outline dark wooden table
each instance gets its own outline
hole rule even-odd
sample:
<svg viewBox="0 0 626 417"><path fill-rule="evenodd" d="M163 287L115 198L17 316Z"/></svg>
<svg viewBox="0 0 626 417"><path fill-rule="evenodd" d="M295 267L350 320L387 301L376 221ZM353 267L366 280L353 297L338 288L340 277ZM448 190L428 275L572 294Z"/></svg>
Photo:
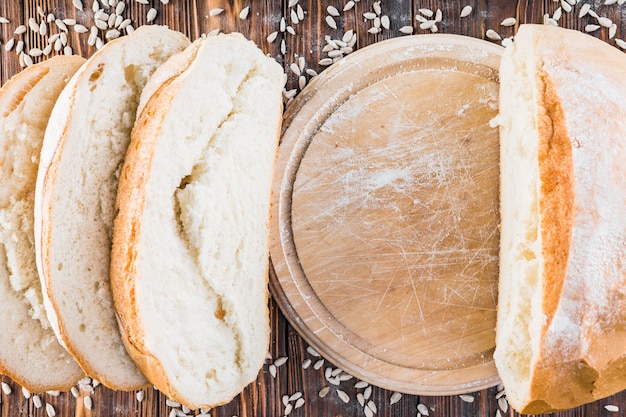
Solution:
<svg viewBox="0 0 626 417"><path fill-rule="evenodd" d="M218 28L225 32L239 31L253 40L266 52L282 63L289 76L287 90L297 88L298 79L288 67L303 56L306 68L319 73L325 69L318 62L326 56L322 51L326 34L337 40L350 28L358 35L355 50L381 40L403 35L398 29L413 25L415 34L431 32L420 28L414 16L422 14L419 9L441 10L442 18L438 26L439 32L460 34L486 39L486 32L492 28L504 38L513 35L518 24L526 22L541 23L545 14L553 15L562 1L467 0L463 1L421 0L384 0L380 3L383 15L389 16L390 27L377 34L368 33L374 22L363 19L363 13L375 11L374 0L360 0L350 11L342 11L349 0L299 0L305 18L296 25L291 23L291 10L297 11L297 7L289 7L290 0L170 0L168 4L155 0L142 4L134 0L129 0L122 16L132 19L134 27L145 24L149 8L157 9L156 24L165 24L186 34L193 39ZM270 302L272 333L270 351L271 355L256 381L228 405L211 410L211 416L278 416L286 414L282 398L301 392L304 404L290 413L294 416L364 416L364 408L357 402L357 392L364 393L365 388L355 388L356 379L343 382L337 387L330 385L324 377L325 368L333 365L327 362L317 371L312 365L304 370L302 364L309 358L313 363L320 360L307 351L307 344L291 327L271 299ZM147 390L143 402L136 401L136 393L114 392L98 385L92 394L93 408L89 410L69 393L57 395L41 394L44 406L37 409L32 397L27 400L16 385L6 377L1 377L14 391L9 395L0 392L0 416L46 416L45 404L49 403L55 408L57 416L172 416L172 407L167 405L164 396L153 390ZM20 61L16 50L18 40L23 40L25 52L36 47L44 51L48 37L60 32L60 28L50 22L47 34L41 35L29 29L22 35L13 35L16 28L33 17L41 22L40 11L46 16L51 12L56 18L72 19L88 28L93 24L92 0L83 0L84 12L79 12L72 4L72 0L0 0L0 15L10 21L0 24L0 78L3 84L20 69ZM419 404L425 405L430 416L480 416L515 415L513 411L498 404L496 387L471 394L473 403L456 396L432 397L404 395L391 406L392 392L374 387L370 398L379 416L416 416ZM558 25L584 30L586 24L596 23L592 16L578 17L582 3L589 3L598 15L610 18L617 26L615 38L626 38L626 8L618 5L604 5L604 0L583 0L569 12L563 11ZM626 391L603 400L556 415L569 417L619 415L626 409ZM88 56L96 50L88 44L88 33L80 34L70 24L67 34L73 53ZM332 29L326 21L328 5L338 8L337 29ZM615 45L606 28L601 28L592 34ZM295 35L279 31L282 16L294 29ZM499 25L506 17L516 17L517 25L506 27ZM459 15L466 4L473 6L472 14L463 18ZM351 399L345 404L337 395L338 388L344 391ZM284 364L275 368L271 365L277 358L288 358ZM332 386L328 394L322 398L317 394L326 386ZM266 36L278 30L276 41L269 43ZM621 411L612 414L605 405L617 405ZM248 5L251 10L245 19L240 18L240 13ZM5 46L14 36L15 44L11 51L5 50ZM285 53L281 53L281 42L284 38ZM34 57L36 63L45 57ZM224 9L218 15L216 8Z"/></svg>

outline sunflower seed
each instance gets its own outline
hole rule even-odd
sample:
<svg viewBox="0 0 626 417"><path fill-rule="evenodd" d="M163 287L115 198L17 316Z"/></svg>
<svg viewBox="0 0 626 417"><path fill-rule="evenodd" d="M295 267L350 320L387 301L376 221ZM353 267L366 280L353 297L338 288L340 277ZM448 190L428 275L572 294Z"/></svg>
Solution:
<svg viewBox="0 0 626 417"><path fill-rule="evenodd" d="M503 20L500 25L505 27L514 26L516 23L516 19L513 17L508 17Z"/></svg>
<svg viewBox="0 0 626 417"><path fill-rule="evenodd" d="M322 58L318 63L319 65L324 66L328 66L332 64L333 63L332 58ZM323 364L323 359L321 360L316 362L314 366L314 369L318 370ZM316 369L317 364L320 363L321 361L321 363Z"/></svg>
<svg viewBox="0 0 626 417"><path fill-rule="evenodd" d="M303 398L298 398L295 403L294 408L295 409L302 407L304 405L305 401Z"/></svg>
<svg viewBox="0 0 626 417"><path fill-rule="evenodd" d="M31 48L28 52L28 53L30 56L35 58L40 56L43 55L43 51L39 48L34 47L36 48Z"/></svg>
<svg viewBox="0 0 626 417"><path fill-rule="evenodd" d="M558 7L553 14L552 19L556 21L560 20L562 13L562 8L560 7Z"/></svg>
<svg viewBox="0 0 626 417"><path fill-rule="evenodd" d="M420 13L424 16L428 18L429 18L433 17L434 13L432 10L425 8L421 8L417 10Z"/></svg>
<svg viewBox="0 0 626 417"><path fill-rule="evenodd" d="M331 387L327 386L325 387L324 387L319 391L318 395L320 398L324 398L329 392Z"/></svg>
<svg viewBox="0 0 626 417"><path fill-rule="evenodd" d="M390 398L390 405L392 405L400 401L402 397L402 394L398 392L393 392L393 393Z"/></svg>
<svg viewBox="0 0 626 417"><path fill-rule="evenodd" d="M612 412L619 412L619 407L615 405L605 405L604 407L607 411Z"/></svg>
<svg viewBox="0 0 626 417"><path fill-rule="evenodd" d="M2 16L0 16L0 24L3 24L10 23L9 19L6 18Z"/></svg>
<svg viewBox="0 0 626 417"><path fill-rule="evenodd" d="M599 29L600 29L600 27L599 25L591 24L587 24L584 29L586 33L587 32L593 32Z"/></svg>
<svg viewBox="0 0 626 417"><path fill-rule="evenodd" d="M336 17L340 16L338 9L331 5L330 4L327 8L327 11L330 16Z"/></svg>
<svg viewBox="0 0 626 417"><path fill-rule="evenodd" d="M39 395L34 395L33 398L33 403L36 408L39 409L41 408L43 404L41 399Z"/></svg>
<svg viewBox="0 0 626 417"><path fill-rule="evenodd" d="M390 27L390 20L389 16L385 15L384 14L381 18L381 23L382 27L388 30Z"/></svg>
<svg viewBox="0 0 626 417"><path fill-rule="evenodd" d="M382 11L381 5L381 1L378 1L373 3L373 8L376 14L377 15L381 15Z"/></svg>
<svg viewBox="0 0 626 417"><path fill-rule="evenodd" d="M363 408L365 404L365 401L363 393L360 392L356 394L357 401Z"/></svg>
<svg viewBox="0 0 626 417"><path fill-rule="evenodd" d="M267 40L268 43L272 43L276 40L278 33L276 30L268 35Z"/></svg>
<svg viewBox="0 0 626 417"><path fill-rule="evenodd" d="M372 400L368 401L367 406L369 409L375 413L377 413L377 408L376 404L372 401L370 401Z"/></svg>
<svg viewBox="0 0 626 417"><path fill-rule="evenodd" d="M305 20L304 19L304 11L300 4L298 4L296 8L297 14L299 21Z"/></svg>
<svg viewBox="0 0 626 417"><path fill-rule="evenodd" d="M9 395L12 393L12 389L11 388L6 382L2 382L1 385L2 391L5 395Z"/></svg>
<svg viewBox="0 0 626 417"><path fill-rule="evenodd" d="M240 19L245 19L248 17L250 9L250 6L247 6L243 8L240 13L239 16Z"/></svg>
<svg viewBox="0 0 626 417"><path fill-rule="evenodd" d="M345 404L349 403L350 399L347 393L346 393L342 390L337 390L337 394L340 400L341 399Z"/></svg>
<svg viewBox="0 0 626 417"><path fill-rule="evenodd" d="M571 12L572 8L572 7L567 1L563 0L561 0L561 7L562 7L564 11L569 12L567 13Z"/></svg>
<svg viewBox="0 0 626 417"><path fill-rule="evenodd" d="M146 19L147 23L149 23L155 20L157 16L158 11L154 8L150 8L148 12L147 11Z"/></svg>
<svg viewBox="0 0 626 417"><path fill-rule="evenodd" d="M209 11L209 15L212 17L216 16L220 14L225 10L221 8L214 8Z"/></svg>
<svg viewBox="0 0 626 417"><path fill-rule="evenodd" d="M136 393L136 400L141 403L144 400L145 396L145 391L143 390L141 390Z"/></svg>
<svg viewBox="0 0 626 417"><path fill-rule="evenodd" d="M371 386L367 386L363 393L364 397L365 400L369 400L370 396L371 397L372 392L372 388Z"/></svg>
<svg viewBox="0 0 626 417"><path fill-rule="evenodd" d="M27 29L25 25L20 25L15 29L14 34L19 35L24 33L28 30Z"/></svg>
<svg viewBox="0 0 626 417"><path fill-rule="evenodd" d="M359 381L353 386L357 389L360 389L368 387L370 385L367 382L363 381Z"/></svg>
<svg viewBox="0 0 626 417"><path fill-rule="evenodd" d="M609 33L609 39L613 39L615 36L617 32L617 26L614 22L609 28L608 35Z"/></svg>
<svg viewBox="0 0 626 417"><path fill-rule="evenodd" d="M116 5L115 12L117 15L121 15L124 11L126 7L126 5L124 1L120 2Z"/></svg>
<svg viewBox="0 0 626 417"><path fill-rule="evenodd" d="M414 28L411 26L404 26L400 28L399 31L404 34L411 34L414 32Z"/></svg>
<svg viewBox="0 0 626 417"><path fill-rule="evenodd" d="M301 75L301 71L299 67L296 63L292 63L290 66L291 71L297 76L299 76Z"/></svg>
<svg viewBox="0 0 626 417"><path fill-rule="evenodd" d="M316 362L315 361L314 368L315 370L319 370L323 365L324 363L324 359L321 359ZM321 62L325 60L326 59L322 59L320 62L320 65L325 65ZM330 64L325 64L328 65Z"/></svg>
<svg viewBox="0 0 626 417"><path fill-rule="evenodd" d="M581 18L588 14L589 11L591 7L591 5L587 3L586 3L582 5L579 12L579 16L577 17Z"/></svg>
<svg viewBox="0 0 626 417"><path fill-rule="evenodd" d="M429 415L429 411L427 407L422 403L419 403L417 406L417 410L420 414L424 416L428 416Z"/></svg>
<svg viewBox="0 0 626 417"><path fill-rule="evenodd" d="M330 27L333 29L337 29L337 24L333 17L331 16L326 16L325 20L329 27Z"/></svg>
<svg viewBox="0 0 626 417"><path fill-rule="evenodd" d="M87 410L91 410L92 408L93 402L91 397L89 396L85 396L84 398L83 396L83 401L84 405Z"/></svg>
<svg viewBox="0 0 626 417"><path fill-rule="evenodd" d="M47 403L46 404L46 413L48 417L54 417L56 416L56 412L54 408L51 404Z"/></svg>
<svg viewBox="0 0 626 417"><path fill-rule="evenodd" d="M618 38L619 39L615 39L615 42L617 46L624 50L626 50L626 41L623 40Z"/></svg>
<svg viewBox="0 0 626 417"><path fill-rule="evenodd" d="M610 27L613 23L612 20L606 17L599 17L597 20L601 27L610 28Z"/></svg>
<svg viewBox="0 0 626 417"><path fill-rule="evenodd" d="M495 40L500 40L502 39L500 35L498 33L491 29L488 29L485 34L488 39Z"/></svg>
<svg viewBox="0 0 626 417"><path fill-rule="evenodd" d="M81 0L72 0L72 3L75 8L80 11L83 11L83 5Z"/></svg>
<svg viewBox="0 0 626 417"><path fill-rule="evenodd" d="M272 377L276 377L277 370L275 365L274 364L270 364L269 367L269 373L270 373Z"/></svg>
<svg viewBox="0 0 626 417"><path fill-rule="evenodd" d="M437 9L436 13L435 14L435 22L439 23L440 22L442 21L442 13L440 9Z"/></svg>
<svg viewBox="0 0 626 417"><path fill-rule="evenodd" d="M343 9L343 11L348 11L352 9L355 5L355 2L353 0L349 0L346 4Z"/></svg>
<svg viewBox="0 0 626 417"><path fill-rule="evenodd" d="M473 396L464 394L459 395L459 397L462 401L463 401L467 403L473 403L475 399Z"/></svg>
<svg viewBox="0 0 626 417"><path fill-rule="evenodd" d="M363 12L363 17L367 20L373 20L376 16L376 14L372 12L365 12L364 14Z"/></svg>
<svg viewBox="0 0 626 417"><path fill-rule="evenodd" d="M16 39L12 38L5 44L4 48L6 51L10 51L14 46L15 42L15 40Z"/></svg>
<svg viewBox="0 0 626 417"><path fill-rule="evenodd" d="M473 9L471 5L465 5L460 14L461 19L470 15Z"/></svg>
<svg viewBox="0 0 626 417"><path fill-rule="evenodd" d="M74 398L78 398L80 395L79 391L74 385L70 390L71 393Z"/></svg>

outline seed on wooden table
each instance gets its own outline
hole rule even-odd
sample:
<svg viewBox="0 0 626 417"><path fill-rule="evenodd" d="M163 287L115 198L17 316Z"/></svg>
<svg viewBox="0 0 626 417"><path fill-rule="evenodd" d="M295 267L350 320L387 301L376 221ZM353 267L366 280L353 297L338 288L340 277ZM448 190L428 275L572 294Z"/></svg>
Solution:
<svg viewBox="0 0 626 417"><path fill-rule="evenodd" d="M623 40L618 38L619 39L615 39L615 42L617 46L624 50L626 50L626 41Z"/></svg>
<svg viewBox="0 0 626 417"><path fill-rule="evenodd" d="M372 19L376 18L376 14L372 12L365 12L364 14L363 12L363 17L367 20L374 20Z"/></svg>
<svg viewBox="0 0 626 417"><path fill-rule="evenodd" d="M245 19L248 17L250 9L250 6L247 6L243 8L240 13L239 16L240 19Z"/></svg>
<svg viewBox="0 0 626 417"><path fill-rule="evenodd" d="M327 24L327 25L333 29L337 29L337 24L333 17L331 16L326 16L325 20Z"/></svg>
<svg viewBox="0 0 626 417"><path fill-rule="evenodd" d="M373 417L374 415L374 413L369 407L365 406L363 412L364 410L365 417Z"/></svg>
<svg viewBox="0 0 626 417"><path fill-rule="evenodd" d="M144 400L145 396L145 391L143 390L141 390L136 393L136 397L137 401L141 403Z"/></svg>
<svg viewBox="0 0 626 417"><path fill-rule="evenodd" d="M340 399L345 403L349 403L350 399L347 393L346 393L342 390L337 390L337 394Z"/></svg>
<svg viewBox="0 0 626 417"><path fill-rule="evenodd" d="M393 392L393 393L390 398L390 405L392 405L400 401L402 397L402 394L398 392Z"/></svg>
<svg viewBox="0 0 626 417"><path fill-rule="evenodd" d="M337 8L331 5L330 4L327 8L327 11L330 16L334 16L335 17L340 16L340 14Z"/></svg>
<svg viewBox="0 0 626 417"><path fill-rule="evenodd" d="M318 395L320 398L324 398L329 392L331 387L327 386L325 387L324 387L319 391Z"/></svg>
<svg viewBox="0 0 626 417"><path fill-rule="evenodd" d="M411 26L404 26L400 28L399 31L404 34L411 34L414 32L414 28Z"/></svg>
<svg viewBox="0 0 626 417"><path fill-rule="evenodd" d="M599 29L600 29L600 27L599 25L591 24L587 24L584 29L585 29L585 32L593 32Z"/></svg>
<svg viewBox="0 0 626 417"><path fill-rule="evenodd" d="M300 0L289 0L288 5L288 7L293 7L297 5L299 1Z"/></svg>
<svg viewBox="0 0 626 417"><path fill-rule="evenodd" d="M505 413L508 411L508 402L505 397L500 397L498 400L498 405L501 410Z"/></svg>
<svg viewBox="0 0 626 417"><path fill-rule="evenodd" d="M507 17L509 18L505 18L501 23L501 27L502 26L506 27L513 26L516 24L516 19L513 17Z"/></svg>
<svg viewBox="0 0 626 417"><path fill-rule="evenodd" d="M24 33L28 30L27 29L25 25L20 25L15 29L14 34L19 35Z"/></svg>
<svg viewBox="0 0 626 417"><path fill-rule="evenodd" d="M40 396L38 395L34 395L33 398L33 402L34 406L38 409L42 407L43 404Z"/></svg>
<svg viewBox="0 0 626 417"><path fill-rule="evenodd" d="M328 66L332 64L333 62L332 58L322 58L318 63L319 65L324 66ZM322 360L318 361L317 361L314 366L314 369L318 370L323 364ZM316 369L317 364L320 363L321 361L321 363Z"/></svg>
<svg viewBox="0 0 626 417"><path fill-rule="evenodd" d="M440 22L442 21L442 13L440 9L437 9L436 13L435 14L435 22L439 23Z"/></svg>
<svg viewBox="0 0 626 417"><path fill-rule="evenodd" d="M296 7L297 14L299 21L305 20L304 19L304 11L300 4L299 3Z"/></svg>
<svg viewBox="0 0 626 417"><path fill-rule="evenodd" d="M301 71L299 67L296 63L292 63L290 66L291 71L297 76L299 76L301 75Z"/></svg>
<svg viewBox="0 0 626 417"><path fill-rule="evenodd" d="M417 406L417 410L420 414L424 416L428 416L429 415L429 411L427 407L422 403L419 403Z"/></svg>
<svg viewBox="0 0 626 417"><path fill-rule="evenodd" d="M420 29L425 30L427 30L431 28L435 25L436 22L433 20L427 20L427 21L420 23Z"/></svg>
<svg viewBox="0 0 626 417"><path fill-rule="evenodd" d="M287 362L288 358L285 356L278 358L274 361L274 365L277 367L279 367L283 365Z"/></svg>
<svg viewBox="0 0 626 417"><path fill-rule="evenodd" d="M151 8L147 13L146 17L146 21L149 23L155 20L157 16L158 11L154 8Z"/></svg>
<svg viewBox="0 0 626 417"><path fill-rule="evenodd" d="M562 7L564 11L569 12L567 13L571 12L572 8L572 7L567 1L563 0L561 0L561 7Z"/></svg>
<svg viewBox="0 0 626 417"><path fill-rule="evenodd" d="M173 407L180 407L180 403L176 401L170 399L166 399L166 406Z"/></svg>
<svg viewBox="0 0 626 417"><path fill-rule="evenodd" d="M500 40L502 39L500 35L492 29L488 29L485 34L488 39L495 40Z"/></svg>
<svg viewBox="0 0 626 417"><path fill-rule="evenodd" d="M9 395L12 393L12 389L11 388L6 382L2 382L1 385L2 390L5 395Z"/></svg>
<svg viewBox="0 0 626 417"><path fill-rule="evenodd" d="M562 13L562 8L560 7L558 7L553 14L552 19L554 19L556 21L560 20Z"/></svg>
<svg viewBox="0 0 626 417"><path fill-rule="evenodd" d="M376 14L379 15L382 13L381 2L382 1L378 1L373 3L373 8Z"/></svg>
<svg viewBox="0 0 626 417"><path fill-rule="evenodd" d="M431 10L426 8L421 8L417 10L424 16L425 16L429 18L433 16L434 14L435 13Z"/></svg>
<svg viewBox="0 0 626 417"><path fill-rule="evenodd" d="M78 398L80 394L78 389L74 386L69 390L74 398Z"/></svg>
<svg viewBox="0 0 626 417"><path fill-rule="evenodd" d="M318 75L318 74L315 70L311 69L306 69L306 71L305 71L309 76L314 77ZM306 363L308 360L308 363L306 367L304 366L304 362L303 364L303 368L306 369L311 364L310 359L305 360Z"/></svg>
<svg viewBox="0 0 626 417"><path fill-rule="evenodd" d="M75 8L80 11L83 11L83 5L81 0L72 0L72 3Z"/></svg>
<svg viewBox="0 0 626 417"><path fill-rule="evenodd" d="M462 394L458 397L463 401L469 403L473 403L475 399L473 396L465 394Z"/></svg>
<svg viewBox="0 0 626 417"><path fill-rule="evenodd" d="M372 400L368 401L367 406L369 408L375 413L377 413L377 408L376 404L372 401L370 401Z"/></svg>
<svg viewBox="0 0 626 417"><path fill-rule="evenodd" d="M270 373L272 377L276 377L277 369L276 371L276 366L274 364L270 364L272 365L269 365L269 373Z"/></svg>
<svg viewBox="0 0 626 417"><path fill-rule="evenodd" d="M605 405L604 407L607 411L612 412L619 412L619 407L615 405Z"/></svg>
<svg viewBox="0 0 626 417"><path fill-rule="evenodd" d="M54 408L51 404L47 403L46 404L46 413L48 417L54 417L56 416L56 412Z"/></svg>
<svg viewBox="0 0 626 417"><path fill-rule="evenodd" d="M294 408L295 409L302 407L304 405L305 401L303 398L298 398L295 403Z"/></svg>
<svg viewBox="0 0 626 417"><path fill-rule="evenodd" d="M116 5L115 12L117 15L121 15L124 11L126 6L125 2L120 2Z"/></svg>
<svg viewBox="0 0 626 417"><path fill-rule="evenodd" d="M383 28L388 29L390 28L390 21L389 16L385 15L383 15L380 20L381 24Z"/></svg>
<svg viewBox="0 0 626 417"><path fill-rule="evenodd" d="M84 405L86 409L91 410L93 405L92 398L89 396L84 396L83 399Z"/></svg>
<svg viewBox="0 0 626 417"><path fill-rule="evenodd" d="M273 43L277 37L278 33L277 31L273 31L275 32L270 33L267 38L267 42L269 43Z"/></svg>
<svg viewBox="0 0 626 417"><path fill-rule="evenodd" d="M371 34L377 34L381 32L381 29L378 27L373 27L369 29L368 30L367 32Z"/></svg>
<svg viewBox="0 0 626 417"><path fill-rule="evenodd" d="M606 17L599 17L597 20L601 27L609 28L613 23L612 20Z"/></svg>
<svg viewBox="0 0 626 417"><path fill-rule="evenodd" d="M43 51L39 48L34 47L36 48L31 48L28 52L28 53L30 56L35 58L40 56L43 55ZM26 398L28 398L27 396Z"/></svg>
<svg viewBox="0 0 626 417"><path fill-rule="evenodd" d="M6 51L10 51L14 46L15 42L15 38L11 38L5 45L4 48Z"/></svg>
<svg viewBox="0 0 626 417"><path fill-rule="evenodd" d="M343 11L348 11L352 9L355 5L355 2L353 0L349 0L346 4L343 9Z"/></svg>
<svg viewBox="0 0 626 417"><path fill-rule="evenodd" d="M615 36L617 32L617 26L614 22L609 28L609 32L608 30L609 35L609 39L613 39Z"/></svg>
<svg viewBox="0 0 626 417"><path fill-rule="evenodd" d="M24 41L20 40L20 42L19 40L15 49L15 53L18 54L20 54L24 49L24 45L25 45Z"/></svg>
<svg viewBox="0 0 626 417"><path fill-rule="evenodd" d="M9 19L5 18L7 17L0 16L0 24L3 24L10 23Z"/></svg>
<svg viewBox="0 0 626 417"><path fill-rule="evenodd" d="M365 399L363 393L360 392L356 394L357 402L363 407L365 404Z"/></svg>
<svg viewBox="0 0 626 417"><path fill-rule="evenodd" d="M39 26L39 34L42 36L46 36L48 31L48 27L45 21L44 22L43 20Z"/></svg>
<svg viewBox="0 0 626 417"><path fill-rule="evenodd" d="M589 11L591 7L591 5L587 3L586 3L582 5L579 12L579 18L581 18L588 14Z"/></svg>
<svg viewBox="0 0 626 417"><path fill-rule="evenodd" d="M213 17L214 16L216 16L220 14L225 10L221 8L214 8L209 11L209 15Z"/></svg>
<svg viewBox="0 0 626 417"><path fill-rule="evenodd" d="M302 56L298 58L298 66L301 72L305 70L304 69L306 65L306 61L304 57Z"/></svg>
<svg viewBox="0 0 626 417"><path fill-rule="evenodd" d="M464 6L460 14L461 19L470 15L473 9L471 5L467 5L465 6Z"/></svg>
<svg viewBox="0 0 626 417"><path fill-rule="evenodd" d="M284 411L284 416L288 416L290 414L293 409L293 405L291 404L287 404Z"/></svg>
<svg viewBox="0 0 626 417"><path fill-rule="evenodd" d="M371 397L372 392L372 388L371 386L367 386L363 393L364 397L365 400L369 400L370 396Z"/></svg>

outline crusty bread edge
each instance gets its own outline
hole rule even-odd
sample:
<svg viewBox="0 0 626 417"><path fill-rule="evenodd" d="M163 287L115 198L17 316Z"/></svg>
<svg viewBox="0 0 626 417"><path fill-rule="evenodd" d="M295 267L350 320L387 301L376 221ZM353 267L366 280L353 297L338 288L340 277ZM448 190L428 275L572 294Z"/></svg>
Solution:
<svg viewBox="0 0 626 417"><path fill-rule="evenodd" d="M149 178L152 154L161 124L166 114L175 91L171 86L176 80L194 61L198 47L193 45L162 64L144 89L138 114L131 136L131 141L126 154L119 180L116 207L118 211L114 223L110 273L111 277L111 287L118 324L126 350L146 378L170 398L180 402L185 403L173 390L159 361L146 350L143 345L144 334L135 306L135 298L136 247L140 234L141 225L139 220L145 203L145 196L142 192Z"/></svg>
<svg viewBox="0 0 626 417"><path fill-rule="evenodd" d="M232 398L213 404L191 404L184 395L173 388L159 360L149 353L143 346L144 333L135 307L134 294L134 284L136 253L141 224L137 220L142 212L145 202L145 195L139 191L147 184L152 158L152 151L157 138L161 123L178 88L172 87L190 66L192 66L201 43L196 41L185 51L173 57L159 68L144 91L150 96L142 97L140 107L141 113L137 119L120 178L117 203L118 214L115 220L111 272L111 283L120 330L127 350L139 368L152 383L170 398L175 400L192 408L213 408L230 402ZM265 346L269 347L270 326L269 315L269 307L266 307L265 322ZM264 297L269 300L269 250L265 273ZM276 163L282 121L282 117L278 117L279 123L276 129L276 148L272 163ZM283 113L282 101L280 99L276 105L279 116ZM134 181L126 180L134 177Z"/></svg>
<svg viewBox="0 0 626 417"><path fill-rule="evenodd" d="M79 62L81 66L85 62L84 58L76 56L61 56L51 58L36 65L27 68L17 74L8 81L3 87L3 91L9 90L15 85L24 85L26 89L24 96L39 82L49 73L51 67L61 65L60 60L68 61L73 60ZM7 366L6 361L0 358L0 374L6 375L18 384L32 392L43 392L49 390L67 391L84 376L79 374L75 379L56 386L44 386L37 384L33 384L32 381L25 380L20 376L11 372L11 367ZM47 295L42 287L42 294L45 308L48 309L47 302ZM34 84L32 81L24 82L33 76L37 79ZM56 336L56 331L51 323L52 328ZM59 343L65 348L65 346L59 339ZM39 74L44 71L44 74Z"/></svg>
<svg viewBox="0 0 626 417"><path fill-rule="evenodd" d="M74 75L61 94L51 115L49 127L50 133L46 132L46 137L42 149L35 196L35 240L37 256L37 266L42 284L42 291L44 295L44 302L49 320L60 342L76 360L85 373L91 377L95 377L103 384L111 389L128 391L150 387L149 383L138 385L127 385L114 384L104 376L94 370L88 361L69 343L62 323L59 319L57 305L50 291L51 284L50 269L50 243L51 223L50 219L51 211L52 185L56 179L57 164L61 157L66 142L68 129L70 122L70 113L68 109L74 108L74 99L77 93L78 85L83 76L96 70L96 63L100 56L107 53L108 48L105 47L96 52ZM118 42L123 42L127 39L123 37L111 41L108 45Z"/></svg>

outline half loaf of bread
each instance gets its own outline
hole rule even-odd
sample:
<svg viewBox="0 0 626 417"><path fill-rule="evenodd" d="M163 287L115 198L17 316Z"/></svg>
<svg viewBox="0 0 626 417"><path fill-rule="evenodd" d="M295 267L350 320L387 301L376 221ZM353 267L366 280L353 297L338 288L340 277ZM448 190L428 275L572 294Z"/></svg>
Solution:
<svg viewBox="0 0 626 417"><path fill-rule="evenodd" d="M605 397L626 388L626 76L626 55L602 41L581 32L540 25L521 25L512 46L505 51L501 64L500 116L501 132L501 231L500 280L495 361L511 405L520 412L534 414L569 408Z"/></svg>
<svg viewBox="0 0 626 417"><path fill-rule="evenodd" d="M0 373L8 375L15 381L32 392L42 392L48 390L67 390L81 378L84 374L72 357L58 342L46 316L36 264L33 225L33 202L40 152L46 126L55 102L70 78L84 62L83 58L59 56L30 67L14 76L0 91L0 208Z"/></svg>
<svg viewBox="0 0 626 417"><path fill-rule="evenodd" d="M89 376L114 389L129 390L145 386L147 382L125 351L115 317L109 279L110 253L118 177L134 123L140 94L148 78L160 64L189 45L189 41L181 34L160 26L143 26L130 35L110 42L92 56L67 85L55 106L44 139L35 200L35 233L38 265L44 291L48 316L59 338Z"/></svg>
<svg viewBox="0 0 626 417"><path fill-rule="evenodd" d="M282 115L283 70L276 62L239 34L231 34L197 40L182 54L171 59L157 71L144 90L152 95L141 99L145 104L138 118L121 175L117 202L119 213L115 220L111 276L114 299L127 349L146 377L168 396L191 408L212 407L228 402L256 378L267 354L269 333L267 298L269 204L273 171Z"/></svg>

